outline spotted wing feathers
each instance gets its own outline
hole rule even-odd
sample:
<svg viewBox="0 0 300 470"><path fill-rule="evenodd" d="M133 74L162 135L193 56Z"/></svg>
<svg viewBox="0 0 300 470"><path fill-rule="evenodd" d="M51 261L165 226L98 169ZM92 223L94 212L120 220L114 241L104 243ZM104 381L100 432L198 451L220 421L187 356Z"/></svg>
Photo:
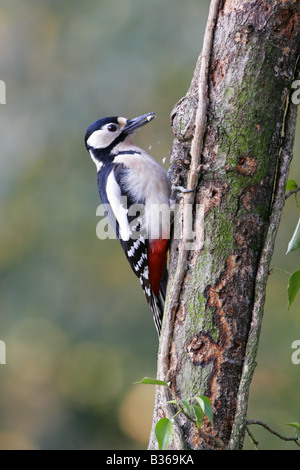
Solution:
<svg viewBox="0 0 300 470"><path fill-rule="evenodd" d="M161 284L161 289L156 288L154 292L151 286L151 274L149 271L150 260L149 259L149 241L144 226L145 215L142 210L143 204L140 200L141 210L138 214L131 213L127 210L134 204L124 186L124 179L127 169L124 164L118 163L114 168L106 177L108 189L105 196L101 197L101 187L103 183L99 182L99 191L102 202L107 204L107 211L111 222L114 226L124 252L133 271L139 279L148 304L153 316L158 335L160 334L164 307L166 280L166 275Z"/></svg>
<svg viewBox="0 0 300 470"><path fill-rule="evenodd" d="M164 307L166 280L166 274L162 283L162 287L156 296L150 284L149 262L148 253L148 240L141 235L137 240L130 239L126 241L120 240L123 249L131 267L136 276L139 277L140 282L148 304L153 316L154 322L159 336L161 329Z"/></svg>

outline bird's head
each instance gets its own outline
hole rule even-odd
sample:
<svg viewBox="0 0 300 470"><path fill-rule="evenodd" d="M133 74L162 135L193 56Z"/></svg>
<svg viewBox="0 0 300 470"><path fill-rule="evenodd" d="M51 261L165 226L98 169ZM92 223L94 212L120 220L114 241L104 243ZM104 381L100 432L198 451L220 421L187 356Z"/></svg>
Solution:
<svg viewBox="0 0 300 470"><path fill-rule="evenodd" d="M88 127L85 137L85 144L88 151L95 151L103 149L107 149L111 146L113 147L119 143L126 140L130 136L137 130L155 118L155 113L148 113L132 119L127 119L123 117L108 117L97 120Z"/></svg>

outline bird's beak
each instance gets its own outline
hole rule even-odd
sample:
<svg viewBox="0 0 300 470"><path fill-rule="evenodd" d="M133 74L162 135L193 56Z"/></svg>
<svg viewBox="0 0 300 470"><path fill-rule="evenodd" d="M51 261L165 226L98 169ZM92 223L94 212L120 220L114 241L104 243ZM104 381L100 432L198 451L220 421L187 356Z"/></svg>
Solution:
<svg viewBox="0 0 300 470"><path fill-rule="evenodd" d="M137 129L143 126L155 118L155 113L151 112L132 119L128 120L125 126L123 131L124 131L128 134L130 134L136 130Z"/></svg>

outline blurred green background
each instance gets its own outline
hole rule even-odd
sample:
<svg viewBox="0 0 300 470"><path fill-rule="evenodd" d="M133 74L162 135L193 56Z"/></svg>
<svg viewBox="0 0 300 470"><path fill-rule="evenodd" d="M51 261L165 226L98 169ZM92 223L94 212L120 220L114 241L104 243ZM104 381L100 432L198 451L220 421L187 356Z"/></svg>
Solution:
<svg viewBox="0 0 300 470"><path fill-rule="evenodd" d="M146 149L151 145L151 153L160 161L167 156L166 168L172 141L169 119L171 108L187 92L201 47L208 8L207 0L125 0L119 1L97 0L20 0L14 1L2 0L0 8L0 79L5 81L7 89L6 104L0 106L1 171L0 176L0 266L1 284L0 307L0 340L6 342L8 364L0 366L0 449L146 449L150 429L155 387L132 384L145 376L155 377L158 340L152 319L138 282L130 270L117 240L100 241L96 236L98 196L95 167L84 147L83 140L87 126L96 119L109 115L132 117L154 110L159 116L137 136L137 143ZM255 377L251 389L249 417L264 420L284 434L294 435L291 429L283 424L289 421L300 421L299 392L300 367L291 363L291 343L300 337L299 296L290 310L287 309L287 275L275 270L270 278L267 303ZM292 272L300 268L299 253L284 255L298 218L294 200L288 200L284 212L272 266ZM260 430L252 429L262 448L295 448ZM300 133L298 128L295 154L290 177L300 182ZM246 438L246 448L253 447Z"/></svg>

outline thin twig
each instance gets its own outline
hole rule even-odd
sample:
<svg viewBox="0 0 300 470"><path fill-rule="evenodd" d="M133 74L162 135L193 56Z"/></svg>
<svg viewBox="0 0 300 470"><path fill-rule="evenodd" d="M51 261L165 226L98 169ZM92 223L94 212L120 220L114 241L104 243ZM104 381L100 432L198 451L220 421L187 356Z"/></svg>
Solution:
<svg viewBox="0 0 300 470"><path fill-rule="evenodd" d="M246 431L254 445L256 450L258 449L258 444L260 443L256 440L248 427L246 427Z"/></svg>
<svg viewBox="0 0 300 470"><path fill-rule="evenodd" d="M198 81L198 102L195 123L195 130L193 140L191 146L191 162L187 185L187 189L195 189L200 173L200 165L206 122L208 97L207 90L208 76L210 60L214 31L219 9L220 0L211 0L207 23L203 41L203 49L200 58L200 67ZM172 371L169 363L171 346L173 338L173 333L174 325L173 314L178 305L187 263L187 252L184 239L179 242L177 264L173 278L166 301L163 325L162 338L159 345L158 360L158 378L168 382L172 380ZM195 191L183 193L183 227L185 228L189 219L188 214L186 209L188 204L193 204L195 197ZM155 407L157 414L161 400L166 396L166 390L157 390ZM183 436L179 428L178 431L177 441L183 441ZM155 418L153 422L152 431L151 435L154 435Z"/></svg>
<svg viewBox="0 0 300 470"><path fill-rule="evenodd" d="M266 429L268 431L276 436L282 440L287 441L293 441L299 446L300 446L298 437L290 437L284 436L282 435L272 428L266 423L260 420L251 420L247 419L246 422L247 425L259 425Z"/></svg>
<svg viewBox="0 0 300 470"><path fill-rule="evenodd" d="M293 195L294 194L298 193L300 190L300 186L296 189L291 190L285 195L285 199L287 199Z"/></svg>
<svg viewBox="0 0 300 470"><path fill-rule="evenodd" d="M208 94L208 81L211 52L215 26L219 8L219 0L213 0L211 3L207 22L202 51L200 59L200 68L198 80L198 102L195 121L195 129L190 151L191 157L191 162L188 179L187 189L195 189L200 171L201 155L202 150L207 118Z"/></svg>
<svg viewBox="0 0 300 470"><path fill-rule="evenodd" d="M203 50L200 59L200 68L198 80L198 106L196 114L194 137L191 146L191 162L188 179L187 189L194 189L199 176L201 155L206 122L207 106L208 101L207 90L208 76L211 50L215 25L218 13L220 0L212 0L211 3L203 43ZM179 302L179 298L186 269L187 257L187 252L184 239L179 242L177 264L166 306L165 312L168 312L168 319L166 314L165 322L164 335L167 339L161 342L161 348L159 352L164 361L164 365L159 366L161 380L172 380L168 377L169 369L169 359L170 345L173 337L172 314ZM195 191L183 193L183 228L189 219L186 210L189 204L193 204L195 196Z"/></svg>
<svg viewBox="0 0 300 470"><path fill-rule="evenodd" d="M200 58L200 67L198 81L198 104L195 121L195 129L190 151L191 157L191 161L187 184L187 190L195 190L200 173L201 154L203 146L203 140L206 127L208 96L207 91L208 85L208 78L210 59L214 30L218 13L220 0L212 0L211 3L203 43L203 49ZM170 292L170 306L169 310L173 311L174 307L179 304L179 297L186 268L187 258L187 253L184 236L178 247L178 256L177 267L172 285L172 292ZM195 191L183 193L183 227L185 228L189 219L189 205L194 203L195 195ZM188 233L185 229L183 233Z"/></svg>

